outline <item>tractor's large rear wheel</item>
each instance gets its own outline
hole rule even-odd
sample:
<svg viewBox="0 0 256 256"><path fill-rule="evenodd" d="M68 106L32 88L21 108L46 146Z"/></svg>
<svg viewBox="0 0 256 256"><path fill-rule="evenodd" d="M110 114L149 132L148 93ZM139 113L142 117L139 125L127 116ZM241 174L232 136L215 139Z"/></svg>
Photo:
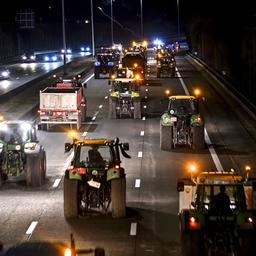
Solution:
<svg viewBox="0 0 256 256"><path fill-rule="evenodd" d="M205 147L204 130L204 126L195 126L193 127L192 128L192 145L193 149L197 150L204 149Z"/></svg>
<svg viewBox="0 0 256 256"><path fill-rule="evenodd" d="M204 251L204 247L203 238L200 232L198 231L183 231L181 234L181 244L182 256L201 256L205 255Z"/></svg>
<svg viewBox="0 0 256 256"><path fill-rule="evenodd" d="M173 127L171 126L165 126L161 124L160 125L160 148L163 150L168 150L166 151L173 149L174 146L173 141Z"/></svg>
<svg viewBox="0 0 256 256"><path fill-rule="evenodd" d="M134 116L133 114L134 119L141 119L141 102L139 101L135 101L134 104Z"/></svg>
<svg viewBox="0 0 256 256"><path fill-rule="evenodd" d="M109 118L117 119L115 118L117 118L116 109L116 101L115 97L114 99L110 97L109 100Z"/></svg>
<svg viewBox="0 0 256 256"><path fill-rule="evenodd" d="M256 245L255 247L256 239L256 232L253 230L243 230L238 233L239 244L238 253L239 256L254 255L256 255Z"/></svg>
<svg viewBox="0 0 256 256"><path fill-rule="evenodd" d="M78 217L79 210L79 206L78 187L78 180L69 179L69 178L65 176L64 179L64 217L68 219L69 218L74 218Z"/></svg>
<svg viewBox="0 0 256 256"><path fill-rule="evenodd" d="M160 78L161 74L161 71L158 67L157 69L157 78Z"/></svg>
<svg viewBox="0 0 256 256"><path fill-rule="evenodd" d="M111 192L112 212L112 217L115 218L120 218L125 217L126 213L126 181L125 174L124 176L117 179L115 179L111 180Z"/></svg>

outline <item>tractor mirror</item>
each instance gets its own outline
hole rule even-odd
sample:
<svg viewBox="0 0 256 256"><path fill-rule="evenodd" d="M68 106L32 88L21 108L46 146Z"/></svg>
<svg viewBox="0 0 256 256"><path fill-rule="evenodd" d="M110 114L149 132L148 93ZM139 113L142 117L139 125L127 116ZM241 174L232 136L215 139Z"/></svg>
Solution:
<svg viewBox="0 0 256 256"><path fill-rule="evenodd" d="M178 181L177 184L177 191L179 192L183 192L184 190L184 182L182 181Z"/></svg>
<svg viewBox="0 0 256 256"><path fill-rule="evenodd" d="M73 146L71 143L65 143L65 152L69 152Z"/></svg>
<svg viewBox="0 0 256 256"><path fill-rule="evenodd" d="M111 81L109 79L108 81L108 85L111 85Z"/></svg>
<svg viewBox="0 0 256 256"><path fill-rule="evenodd" d="M129 149L129 143L123 143L123 147L125 151L128 151Z"/></svg>
<svg viewBox="0 0 256 256"><path fill-rule="evenodd" d="M87 88L87 83L84 83L83 86L83 88Z"/></svg>

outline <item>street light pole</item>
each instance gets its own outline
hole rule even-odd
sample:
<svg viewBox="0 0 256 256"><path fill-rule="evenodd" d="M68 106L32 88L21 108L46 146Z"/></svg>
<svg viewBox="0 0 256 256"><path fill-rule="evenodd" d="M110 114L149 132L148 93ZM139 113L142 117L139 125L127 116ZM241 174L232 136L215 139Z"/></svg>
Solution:
<svg viewBox="0 0 256 256"><path fill-rule="evenodd" d="M141 39L142 41L144 36L143 27L143 4L142 0L140 0L141 12Z"/></svg>
<svg viewBox="0 0 256 256"><path fill-rule="evenodd" d="M94 58L95 55L95 49L94 34L94 26L93 11L93 0L91 0L91 25L92 39L92 52Z"/></svg>
<svg viewBox="0 0 256 256"><path fill-rule="evenodd" d="M114 44L113 29L113 0L110 0L111 6L111 40L113 46Z"/></svg>
<svg viewBox="0 0 256 256"><path fill-rule="evenodd" d="M178 36L178 41L180 37L180 19L179 15L180 17L179 4L179 0L177 0L177 22Z"/></svg>
<svg viewBox="0 0 256 256"><path fill-rule="evenodd" d="M64 9L65 11L64 6L64 0L62 0L62 25L63 41L63 51L64 49L63 58L63 73L65 76L66 72L66 43L65 28L65 14Z"/></svg>

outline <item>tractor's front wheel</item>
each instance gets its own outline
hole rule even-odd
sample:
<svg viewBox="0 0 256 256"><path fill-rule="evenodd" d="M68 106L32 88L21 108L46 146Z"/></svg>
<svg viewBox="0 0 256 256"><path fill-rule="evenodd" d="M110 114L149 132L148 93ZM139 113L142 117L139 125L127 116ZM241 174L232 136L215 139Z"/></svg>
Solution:
<svg viewBox="0 0 256 256"><path fill-rule="evenodd" d="M120 218L125 217L126 213L126 180L125 176L123 177L119 177L121 178L111 180L111 192L112 212L112 217L115 218Z"/></svg>
<svg viewBox="0 0 256 256"><path fill-rule="evenodd" d="M171 126L165 126L161 124L160 125L160 148L163 150L168 150L166 151L173 149L174 146L173 141L173 127Z"/></svg>

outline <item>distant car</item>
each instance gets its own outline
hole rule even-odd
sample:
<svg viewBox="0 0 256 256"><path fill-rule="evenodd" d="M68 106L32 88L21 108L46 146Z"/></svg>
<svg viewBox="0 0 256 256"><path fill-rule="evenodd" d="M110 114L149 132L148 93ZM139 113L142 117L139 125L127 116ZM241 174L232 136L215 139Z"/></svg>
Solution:
<svg viewBox="0 0 256 256"><path fill-rule="evenodd" d="M61 62L62 60L61 54L59 53L49 53L47 54L42 54L38 55L37 60L39 62Z"/></svg>
<svg viewBox="0 0 256 256"><path fill-rule="evenodd" d="M11 78L10 77L10 72L7 68L3 67L0 67L0 79L3 80Z"/></svg>
<svg viewBox="0 0 256 256"><path fill-rule="evenodd" d="M32 63L36 61L36 55L32 53L33 54L29 54L25 53L21 56L21 61L23 62Z"/></svg>

